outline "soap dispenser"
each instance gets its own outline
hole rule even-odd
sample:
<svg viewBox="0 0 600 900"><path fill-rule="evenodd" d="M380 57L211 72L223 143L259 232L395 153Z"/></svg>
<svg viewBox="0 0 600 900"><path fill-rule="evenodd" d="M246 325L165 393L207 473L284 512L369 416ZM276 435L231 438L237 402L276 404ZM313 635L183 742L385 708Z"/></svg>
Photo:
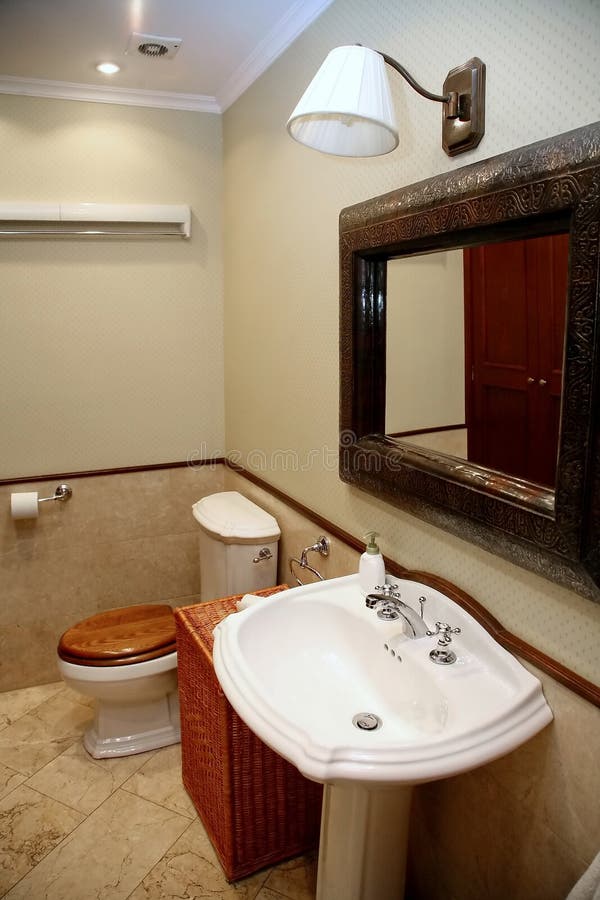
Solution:
<svg viewBox="0 0 600 900"><path fill-rule="evenodd" d="M363 536L368 539L365 552L360 556L358 575L359 573L359 585L362 592L365 596L374 590L376 586L381 586L385 584L385 570L384 561L378 545L374 540L378 536L377 532L372 531L367 533Z"/></svg>

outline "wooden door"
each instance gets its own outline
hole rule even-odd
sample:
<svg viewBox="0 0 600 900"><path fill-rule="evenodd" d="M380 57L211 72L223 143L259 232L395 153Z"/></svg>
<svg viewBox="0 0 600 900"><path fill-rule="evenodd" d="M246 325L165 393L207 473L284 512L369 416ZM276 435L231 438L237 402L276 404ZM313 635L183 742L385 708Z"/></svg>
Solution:
<svg viewBox="0 0 600 900"><path fill-rule="evenodd" d="M534 410L536 417L529 440L537 442L529 450L533 460L531 480L554 486L559 441L566 312L566 301L568 278L568 235L555 235L550 237L532 239L528 242L535 252L537 313L538 319L538 369L535 375L538 382L531 385L531 392L536 398Z"/></svg>
<svg viewBox="0 0 600 900"><path fill-rule="evenodd" d="M464 250L466 353L466 404L469 460L528 480L554 486L559 430L568 251L568 234L486 245Z"/></svg>

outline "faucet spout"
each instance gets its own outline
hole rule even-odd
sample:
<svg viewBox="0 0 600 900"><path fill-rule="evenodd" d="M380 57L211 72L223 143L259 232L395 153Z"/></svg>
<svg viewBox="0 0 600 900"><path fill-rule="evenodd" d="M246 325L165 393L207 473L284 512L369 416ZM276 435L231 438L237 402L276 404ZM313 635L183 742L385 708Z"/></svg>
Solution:
<svg viewBox="0 0 600 900"><path fill-rule="evenodd" d="M378 617L388 621L400 618L405 622L408 627L407 636L412 639L426 636L428 632L427 626L421 616L400 598L399 594L388 589L380 593L374 592L367 595L365 599L366 606L376 610Z"/></svg>

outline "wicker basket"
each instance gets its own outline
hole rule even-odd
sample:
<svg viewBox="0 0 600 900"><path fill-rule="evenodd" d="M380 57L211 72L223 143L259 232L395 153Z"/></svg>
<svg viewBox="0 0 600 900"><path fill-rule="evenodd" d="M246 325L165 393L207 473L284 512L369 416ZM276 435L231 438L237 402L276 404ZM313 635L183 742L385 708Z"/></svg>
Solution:
<svg viewBox="0 0 600 900"><path fill-rule="evenodd" d="M235 611L237 596L175 609L180 697L183 782L209 835L227 878L232 881L315 847L318 842L321 808L322 786L304 779L298 770L261 742L236 714L225 697L215 676L212 662L213 628L227 615ZM282 590L286 585L254 593L265 597Z"/></svg>

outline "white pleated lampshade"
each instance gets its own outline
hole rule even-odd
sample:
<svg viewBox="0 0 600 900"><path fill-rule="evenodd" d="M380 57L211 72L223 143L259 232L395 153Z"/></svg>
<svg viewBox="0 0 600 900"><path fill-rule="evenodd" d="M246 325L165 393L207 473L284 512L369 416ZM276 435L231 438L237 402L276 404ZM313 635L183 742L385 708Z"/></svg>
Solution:
<svg viewBox="0 0 600 900"><path fill-rule="evenodd" d="M379 53L368 48L356 45L338 47L330 52L300 100L286 124L291 137L303 144L326 153L343 156L362 157L382 155L395 150L399 141L384 59Z"/></svg>

